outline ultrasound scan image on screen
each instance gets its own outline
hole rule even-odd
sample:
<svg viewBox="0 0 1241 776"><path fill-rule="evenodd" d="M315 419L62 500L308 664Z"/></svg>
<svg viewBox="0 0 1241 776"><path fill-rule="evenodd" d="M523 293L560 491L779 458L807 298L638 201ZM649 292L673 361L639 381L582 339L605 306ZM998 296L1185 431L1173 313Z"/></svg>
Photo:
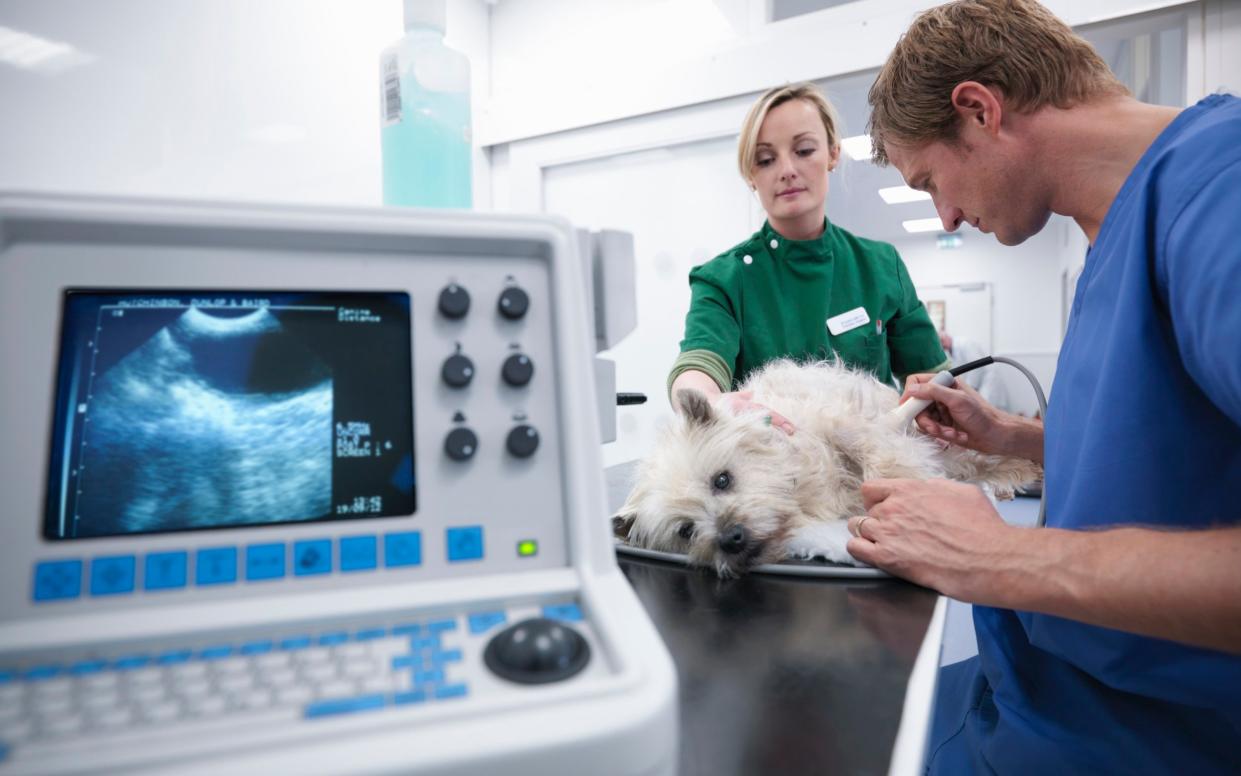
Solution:
<svg viewBox="0 0 1241 776"><path fill-rule="evenodd" d="M374 293L161 291L157 292L71 291L65 297L45 536L60 539L412 514L416 508L413 453L410 304L407 293Z"/></svg>

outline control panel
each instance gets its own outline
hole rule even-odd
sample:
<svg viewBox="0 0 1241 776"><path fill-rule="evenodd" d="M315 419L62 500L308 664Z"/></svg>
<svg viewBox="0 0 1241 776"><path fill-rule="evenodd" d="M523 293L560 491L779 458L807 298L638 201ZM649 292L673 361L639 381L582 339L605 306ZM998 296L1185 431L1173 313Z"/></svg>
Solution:
<svg viewBox="0 0 1241 776"><path fill-rule="evenodd" d="M669 772L675 763L675 680L668 654L615 565L604 506L591 345L596 327L586 311L576 235L552 219L406 211L268 208L0 195L0 308L14 325L0 331L0 437L6 439L0 553L0 773L154 768L211 772L313 765L316 771L478 772L480 762L504 762L510 772L572 771L590 761L630 762L618 772ZM589 747L556 731L589 726ZM639 729L653 746L635 754L627 741Z"/></svg>
<svg viewBox="0 0 1241 776"><path fill-rule="evenodd" d="M50 267L78 262L77 250L39 244L14 246L7 257L15 288L40 292L7 302L43 335L36 361L56 389L45 418L13 418L33 441L41 431L52 440L45 453L23 456L29 520L4 548L2 601L12 616L37 616L46 609L160 606L176 595L198 598L248 597L252 585L293 592L569 566L563 488L563 433L555 371L535 368L555 361L550 277L544 261L424 256L401 277L391 269L338 273L320 264L293 272L292 266L228 270L230 256L176 258L176 250L147 245L99 246L68 275L80 278L73 286L39 288ZM274 280L294 277L301 287L272 289ZM145 288L156 265L167 281ZM248 277L244 287L224 285L228 277ZM21 373L34 391L34 368ZM124 261L108 262L108 254L122 251Z"/></svg>

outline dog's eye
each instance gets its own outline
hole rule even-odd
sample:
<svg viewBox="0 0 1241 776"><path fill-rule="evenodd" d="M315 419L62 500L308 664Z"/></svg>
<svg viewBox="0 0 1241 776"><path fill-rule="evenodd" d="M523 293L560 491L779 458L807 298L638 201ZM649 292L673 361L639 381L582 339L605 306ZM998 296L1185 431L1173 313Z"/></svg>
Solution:
<svg viewBox="0 0 1241 776"><path fill-rule="evenodd" d="M732 483L731 474L725 470L716 475L713 481L713 486L716 490L723 491L728 490Z"/></svg>
<svg viewBox="0 0 1241 776"><path fill-rule="evenodd" d="M678 535L683 539L687 541L691 540L695 531L695 525L691 522L683 522L678 530Z"/></svg>

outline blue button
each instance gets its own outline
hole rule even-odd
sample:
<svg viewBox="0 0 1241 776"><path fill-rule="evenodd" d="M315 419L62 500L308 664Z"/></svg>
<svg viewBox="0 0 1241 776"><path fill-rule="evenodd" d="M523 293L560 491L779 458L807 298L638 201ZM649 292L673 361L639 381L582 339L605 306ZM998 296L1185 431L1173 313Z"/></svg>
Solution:
<svg viewBox="0 0 1241 776"><path fill-rule="evenodd" d="M318 638L318 643L323 646L334 646L348 641L348 635L345 631L325 633Z"/></svg>
<svg viewBox="0 0 1241 776"><path fill-rule="evenodd" d="M172 665L187 662L191 656L191 650L185 649L166 652L157 657L156 662L161 665Z"/></svg>
<svg viewBox="0 0 1241 776"><path fill-rule="evenodd" d="M76 676L82 676L97 673L103 670L107 665L106 661L98 660L92 660L88 661L83 661L73 664L69 669L69 673Z"/></svg>
<svg viewBox="0 0 1241 776"><path fill-rule="evenodd" d="M434 697L437 699L444 699L464 697L468 694L468 690L467 685L458 682L458 684L439 686L434 691Z"/></svg>
<svg viewBox="0 0 1241 776"><path fill-rule="evenodd" d="M358 641L366 641L384 638L387 634L384 628L369 628L357 631L354 638Z"/></svg>
<svg viewBox="0 0 1241 776"><path fill-rule="evenodd" d="M293 651L308 648L312 642L310 636L297 636L283 639L280 643L281 650Z"/></svg>
<svg viewBox="0 0 1241 776"><path fill-rule="evenodd" d="M447 556L450 562L478 560L483 558L483 530L481 526L449 528L446 533Z"/></svg>
<svg viewBox="0 0 1241 776"><path fill-rule="evenodd" d="M135 585L135 556L110 556L92 559L90 590L92 596L99 596L125 594L133 592Z"/></svg>
<svg viewBox="0 0 1241 776"><path fill-rule="evenodd" d="M150 657L145 655L133 655L123 657L116 660L114 664L114 668L120 671L126 671L140 668L147 665L150 661Z"/></svg>
<svg viewBox="0 0 1241 776"><path fill-rule="evenodd" d="M391 632L393 636L415 636L419 634L421 630L421 626L416 623L405 623L393 627Z"/></svg>
<svg viewBox="0 0 1241 776"><path fill-rule="evenodd" d="M506 622L506 613L503 611L494 611L492 612L484 612L468 615L468 622L469 631L473 635L481 634L500 624Z"/></svg>
<svg viewBox="0 0 1241 776"><path fill-rule="evenodd" d="M232 653L232 647L227 645L222 645L205 648L199 653L200 658L204 660L210 661L223 659L229 657Z"/></svg>
<svg viewBox="0 0 1241 776"><path fill-rule="evenodd" d="M23 678L29 681L40 681L52 678L56 676L60 673L60 667L55 665L40 665L28 669L24 674Z"/></svg>
<svg viewBox="0 0 1241 776"><path fill-rule="evenodd" d="M431 634L440 634L449 631L453 631L457 629L457 623L455 619L442 619L427 623L426 628Z"/></svg>
<svg viewBox="0 0 1241 776"><path fill-rule="evenodd" d="M172 589L185 587L187 582L188 553L183 551L175 552L153 553L145 556L144 571L144 589L151 590Z"/></svg>
<svg viewBox="0 0 1241 776"><path fill-rule="evenodd" d="M268 640L251 642L242 645L240 649L241 654L246 655L254 655L267 653L273 650L273 643Z"/></svg>
<svg viewBox="0 0 1241 776"><path fill-rule="evenodd" d="M36 602L44 601L78 598L81 592L82 560L42 561L36 565L34 574L33 597Z"/></svg>
<svg viewBox="0 0 1241 776"><path fill-rule="evenodd" d="M393 657L392 662L392 666L393 670L411 669L416 670L421 670L423 663L421 656L417 654L406 654Z"/></svg>
<svg viewBox="0 0 1241 776"><path fill-rule="evenodd" d="M198 586L206 585L229 584L235 583L237 579L237 549L233 547L219 547L198 550L196 556L196 572L195 579Z"/></svg>
<svg viewBox="0 0 1241 776"><path fill-rule="evenodd" d="M247 581L258 581L282 578L286 575L285 564L285 545L281 543L247 545L245 556L245 576Z"/></svg>
<svg viewBox="0 0 1241 776"><path fill-rule="evenodd" d="M433 684L438 684L443 683L445 677L443 669L425 669L414 672L413 681L416 685Z"/></svg>
<svg viewBox="0 0 1241 776"><path fill-rule="evenodd" d="M12 671L4 670L0 670L0 685L4 685L9 683L14 680L14 675Z"/></svg>
<svg viewBox="0 0 1241 776"><path fill-rule="evenodd" d="M325 574L332 572L332 542L327 539L296 542L294 549L294 573L298 576Z"/></svg>
<svg viewBox="0 0 1241 776"><path fill-rule="evenodd" d="M396 705L405 705L425 702L427 698L426 692L422 690L413 690L411 691L401 692L393 694L393 703Z"/></svg>
<svg viewBox="0 0 1241 776"><path fill-rule="evenodd" d="M566 621L582 621L583 617L582 613L578 605L573 603L567 604L543 606L543 615L545 618Z"/></svg>
<svg viewBox="0 0 1241 776"><path fill-rule="evenodd" d="M411 638L411 650L418 651L429 649L439 649L441 645L440 640L438 636L422 636L424 637Z"/></svg>
<svg viewBox="0 0 1241 776"><path fill-rule="evenodd" d="M370 570L377 568L377 538L373 536L357 536L342 538L339 543L340 561L341 572L352 572Z"/></svg>
<svg viewBox="0 0 1241 776"><path fill-rule="evenodd" d="M376 694L350 698L320 701L309 705L305 707L304 714L306 718L313 718L359 712L384 708L386 701L385 695Z"/></svg>
<svg viewBox="0 0 1241 776"><path fill-rule="evenodd" d="M419 532L387 533L384 538L384 546L385 566L390 567L412 566L421 565L421 538Z"/></svg>
<svg viewBox="0 0 1241 776"><path fill-rule="evenodd" d="M441 666L447 663L463 661L463 654L462 650L458 648L453 649L447 650L442 652L433 654L432 659L434 666Z"/></svg>

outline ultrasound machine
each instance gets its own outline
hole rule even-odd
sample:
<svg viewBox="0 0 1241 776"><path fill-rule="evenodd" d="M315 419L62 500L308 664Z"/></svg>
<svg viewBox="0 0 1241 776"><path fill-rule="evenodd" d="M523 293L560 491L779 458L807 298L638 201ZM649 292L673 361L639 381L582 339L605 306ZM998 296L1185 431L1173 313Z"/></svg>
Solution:
<svg viewBox="0 0 1241 776"><path fill-rule="evenodd" d="M254 206L0 194L0 711L0 774L115 772L238 773L671 774L677 760L676 678L670 656L615 562L606 512L588 279L580 236L558 219L449 212Z"/></svg>

